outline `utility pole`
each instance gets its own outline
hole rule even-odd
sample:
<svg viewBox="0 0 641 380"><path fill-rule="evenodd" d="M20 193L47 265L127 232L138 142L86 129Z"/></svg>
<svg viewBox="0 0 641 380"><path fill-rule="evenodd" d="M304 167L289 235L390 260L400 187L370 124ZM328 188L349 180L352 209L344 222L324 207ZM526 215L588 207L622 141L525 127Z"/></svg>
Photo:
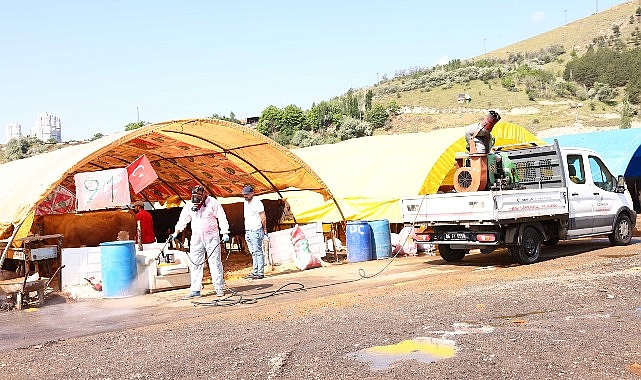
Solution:
<svg viewBox="0 0 641 380"><path fill-rule="evenodd" d="M486 58L486 53L487 55L486 48L486 38L483 38L483 42L484 54L484 58Z"/></svg>

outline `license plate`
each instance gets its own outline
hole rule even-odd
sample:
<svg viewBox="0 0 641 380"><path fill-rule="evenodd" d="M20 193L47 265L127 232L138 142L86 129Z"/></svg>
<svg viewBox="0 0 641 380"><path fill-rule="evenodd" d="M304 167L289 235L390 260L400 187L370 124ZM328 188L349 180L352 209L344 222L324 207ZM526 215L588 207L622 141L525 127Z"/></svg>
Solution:
<svg viewBox="0 0 641 380"><path fill-rule="evenodd" d="M450 232L446 232L444 236L445 240L467 240L467 237L465 233L460 233Z"/></svg>

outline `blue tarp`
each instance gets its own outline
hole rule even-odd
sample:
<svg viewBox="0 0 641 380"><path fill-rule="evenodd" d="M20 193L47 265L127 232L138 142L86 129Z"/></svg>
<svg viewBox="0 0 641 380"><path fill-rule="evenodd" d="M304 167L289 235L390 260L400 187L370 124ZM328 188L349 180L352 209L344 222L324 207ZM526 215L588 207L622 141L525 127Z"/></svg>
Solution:
<svg viewBox="0 0 641 380"><path fill-rule="evenodd" d="M554 139L558 140L560 147L579 147L591 149L597 152L603 159L611 171L613 175L619 175L623 174L626 178L635 177L641 177L641 128L633 128L629 129L619 129L579 134L564 135L543 139L549 143L553 143Z"/></svg>

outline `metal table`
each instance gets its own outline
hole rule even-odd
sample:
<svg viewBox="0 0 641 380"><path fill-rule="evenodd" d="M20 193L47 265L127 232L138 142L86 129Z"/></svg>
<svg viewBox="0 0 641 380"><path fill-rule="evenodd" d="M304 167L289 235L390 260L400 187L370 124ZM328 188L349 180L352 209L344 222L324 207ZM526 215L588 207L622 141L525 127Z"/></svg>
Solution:
<svg viewBox="0 0 641 380"><path fill-rule="evenodd" d="M22 309L24 301L30 302L30 293L37 292L37 304L40 305L44 302L44 291L50 284L58 272L63 267L58 267L52 275L50 272L50 262L59 258L61 253L62 241L63 235L59 234L52 235L37 235L16 239L15 242L19 242L20 247L10 247L7 253L7 258L15 260L22 261L17 272L20 277L0 280L0 293L5 293L10 297L16 296L15 305L18 310ZM28 280L36 273L38 274L34 280ZM55 244L50 243L55 240Z"/></svg>

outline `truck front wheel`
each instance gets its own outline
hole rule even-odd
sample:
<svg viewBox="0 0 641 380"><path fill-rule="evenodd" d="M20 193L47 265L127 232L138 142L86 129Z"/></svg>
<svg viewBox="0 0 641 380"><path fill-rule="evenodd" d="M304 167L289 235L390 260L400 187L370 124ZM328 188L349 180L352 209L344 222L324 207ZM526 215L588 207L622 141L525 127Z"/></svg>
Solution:
<svg viewBox="0 0 641 380"><path fill-rule="evenodd" d="M630 243L632 236L632 228L630 218L626 215L621 214L617 219L615 224L613 233L609 234L608 237L612 245L626 245Z"/></svg>
<svg viewBox="0 0 641 380"><path fill-rule="evenodd" d="M542 240L541 234L534 227L526 227L523 231L520 244L515 246L511 246L508 248L510 253L514 260L520 264L530 264L539 260Z"/></svg>
<svg viewBox="0 0 641 380"><path fill-rule="evenodd" d="M459 262L463 259L467 252L467 250L461 249L452 249L449 245L445 245L439 244L438 248L440 256L447 262Z"/></svg>

